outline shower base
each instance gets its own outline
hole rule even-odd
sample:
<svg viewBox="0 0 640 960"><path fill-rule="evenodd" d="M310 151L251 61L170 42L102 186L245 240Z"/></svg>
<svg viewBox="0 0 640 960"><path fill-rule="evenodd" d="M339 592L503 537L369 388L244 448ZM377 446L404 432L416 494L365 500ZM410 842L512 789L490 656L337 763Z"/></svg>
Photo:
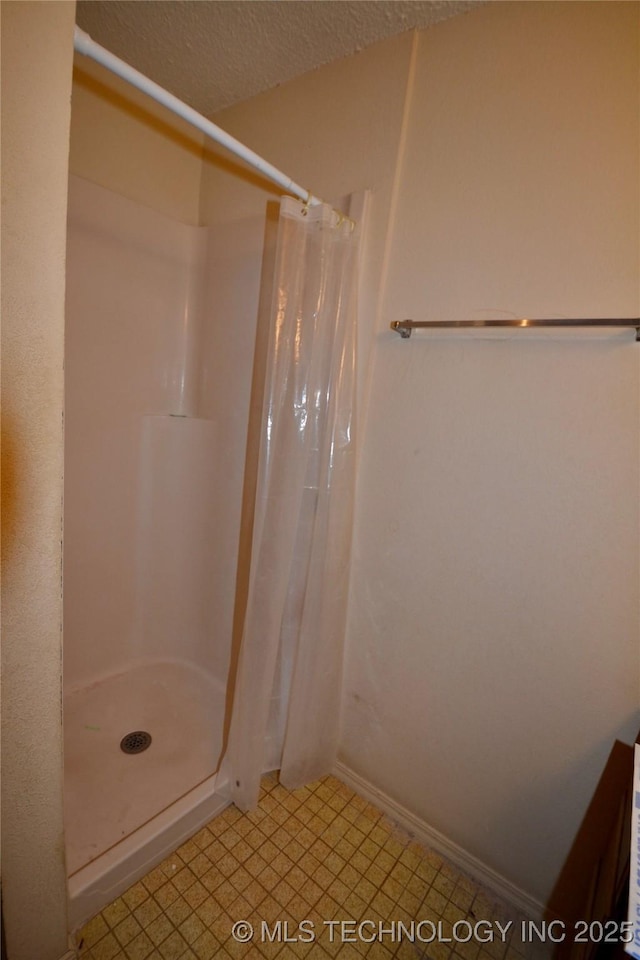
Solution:
<svg viewBox="0 0 640 960"><path fill-rule="evenodd" d="M129 670L66 694L64 712L65 748L65 826L71 926L78 925L111 901L228 804L220 775L216 774L222 747L225 695L224 686L196 666L180 661L154 661L137 665ZM121 739L134 730L151 733L152 743L145 751L131 755L120 750Z"/></svg>

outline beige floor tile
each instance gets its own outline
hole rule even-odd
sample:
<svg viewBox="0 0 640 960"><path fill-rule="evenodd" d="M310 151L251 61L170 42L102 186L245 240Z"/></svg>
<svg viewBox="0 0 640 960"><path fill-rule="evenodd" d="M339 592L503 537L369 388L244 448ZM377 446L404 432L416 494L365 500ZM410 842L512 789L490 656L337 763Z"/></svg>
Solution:
<svg viewBox="0 0 640 960"><path fill-rule="evenodd" d="M221 955L221 947L219 942L213 934L209 931L205 931L191 946L193 952L199 960L211 960Z"/></svg>
<svg viewBox="0 0 640 960"><path fill-rule="evenodd" d="M150 898L134 910L134 915L143 930L161 914L161 908L154 899Z"/></svg>
<svg viewBox="0 0 640 960"><path fill-rule="evenodd" d="M105 937L102 938L93 945L91 949L92 955L95 960L114 960L117 954L121 953L121 946L112 933L108 933Z"/></svg>
<svg viewBox="0 0 640 960"><path fill-rule="evenodd" d="M133 939L125 948L124 952L128 960L146 960L154 950L153 944L145 932L141 932L138 936ZM173 957L167 957L166 960L174 960ZM160 947L161 956L162 951Z"/></svg>
<svg viewBox="0 0 640 960"><path fill-rule="evenodd" d="M133 915L129 914L125 919L118 923L113 932L121 946L124 947L142 932L142 928Z"/></svg>
<svg viewBox="0 0 640 960"><path fill-rule="evenodd" d="M177 926L184 921L191 911L188 903L184 899L180 897L169 905L166 910L166 915L176 927Z"/></svg>
<svg viewBox="0 0 640 960"><path fill-rule="evenodd" d="M165 883L162 887L158 888L153 895L154 898L161 908L165 909L179 897L179 892L170 881Z"/></svg>
<svg viewBox="0 0 640 960"><path fill-rule="evenodd" d="M184 892L183 897L190 907L194 910L209 896L209 892L199 881Z"/></svg>
<svg viewBox="0 0 640 960"><path fill-rule="evenodd" d="M169 936L175 929L174 925L166 915L162 914L147 926L145 931L152 943L157 946Z"/></svg>
<svg viewBox="0 0 640 960"><path fill-rule="evenodd" d="M188 948L188 944L176 929L158 948L163 960L180 960Z"/></svg>
<svg viewBox="0 0 640 960"><path fill-rule="evenodd" d="M132 911L149 897L149 892L143 884L140 882L135 884L124 893L122 898L129 908Z"/></svg>

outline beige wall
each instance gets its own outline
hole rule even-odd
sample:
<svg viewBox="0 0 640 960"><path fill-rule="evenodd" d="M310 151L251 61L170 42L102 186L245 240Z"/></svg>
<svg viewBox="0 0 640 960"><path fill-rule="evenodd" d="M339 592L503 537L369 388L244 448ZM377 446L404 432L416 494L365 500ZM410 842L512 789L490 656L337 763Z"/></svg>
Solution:
<svg viewBox="0 0 640 960"><path fill-rule="evenodd" d="M392 319L506 316L638 316L638 4L493 3L420 33L414 60L411 36L401 37L315 72L221 114L221 125L327 200L366 186L373 189L373 209L365 265L364 337L372 339L373 371L362 447L342 735L342 759L357 772L536 899L547 897L615 736L634 737L638 723L639 462L640 355L630 336L510 340L416 336L407 343L387 330ZM221 404L239 395L238 378L248 376L258 291L244 288L227 301L244 319L232 341L213 322L208 360ZM203 180L203 222L231 222L230 238L240 236L267 196L208 167ZM242 478L240 438L229 473Z"/></svg>
<svg viewBox="0 0 640 960"><path fill-rule="evenodd" d="M70 172L184 223L198 224L203 136L191 126L104 68L76 53L72 99Z"/></svg>
<svg viewBox="0 0 640 960"><path fill-rule="evenodd" d="M421 32L405 160L399 173L400 193L384 307L385 313L447 318L493 315L637 316L638 302L638 3L497 3Z"/></svg>
<svg viewBox="0 0 640 960"><path fill-rule="evenodd" d="M64 270L69 123L74 3L5 2L2 6L2 155L3 181L2 266L3 350L3 507L2 774L3 906L9 960L57 960L66 950L66 887L62 817L61 671L61 569Z"/></svg>
<svg viewBox="0 0 640 960"><path fill-rule="evenodd" d="M362 461L342 745L344 762L536 899L546 899L616 736L632 741L638 728L640 354L632 336L486 339L416 333L408 343L381 329L394 319L481 319L485 317L638 316L640 289L638 3L494 3L421 34L385 293Z"/></svg>

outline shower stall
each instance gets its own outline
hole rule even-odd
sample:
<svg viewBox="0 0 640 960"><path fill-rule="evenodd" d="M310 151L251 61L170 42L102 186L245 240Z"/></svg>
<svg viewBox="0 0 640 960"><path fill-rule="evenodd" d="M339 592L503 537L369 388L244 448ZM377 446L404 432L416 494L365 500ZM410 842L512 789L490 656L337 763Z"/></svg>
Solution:
<svg viewBox="0 0 640 960"><path fill-rule="evenodd" d="M178 114L293 195L281 203L278 225L262 194L249 217L232 203L221 214L220 166L235 182L237 170L180 132L176 137L198 189L195 211L207 227L190 225L99 184L113 174L94 153L87 178L73 174L69 183L65 365L64 662L65 822L71 925L76 926L113 899L233 800L245 809L256 803L261 772L281 767L286 782L300 784L330 771L337 749L343 635L346 612L355 468L352 415L355 390L356 267L359 232L350 216L337 212L76 30L76 46ZM341 206L360 216L365 197L350 197ZM162 115L159 128L175 152L175 132ZM116 97L116 108L128 102L126 86ZM123 143L118 120L115 144ZM94 110L84 120L94 127Z"/></svg>
<svg viewBox="0 0 640 960"><path fill-rule="evenodd" d="M64 617L65 823L72 923L80 922L107 902L226 804L218 772L222 752L237 548L223 532L229 516L241 508L225 497L230 469L220 437L224 432L205 397L205 272L208 230L176 221L81 178L71 177L69 194L66 352L65 442Z"/></svg>

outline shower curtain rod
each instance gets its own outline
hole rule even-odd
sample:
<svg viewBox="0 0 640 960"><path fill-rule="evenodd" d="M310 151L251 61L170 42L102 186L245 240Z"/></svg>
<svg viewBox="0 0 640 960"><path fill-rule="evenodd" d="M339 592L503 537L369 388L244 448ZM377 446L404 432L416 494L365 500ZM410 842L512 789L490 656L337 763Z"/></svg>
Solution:
<svg viewBox="0 0 640 960"><path fill-rule="evenodd" d="M485 320L447 321L416 321L408 319L392 322L390 327L405 339L410 337L413 329L420 328L427 329L462 328L518 328L523 329L553 327L634 327L636 331L636 342L640 342L640 318L610 319L557 319L507 319Z"/></svg>
<svg viewBox="0 0 640 960"><path fill-rule="evenodd" d="M77 52L96 61L181 117L273 182L309 205L314 206L321 205L323 201L298 184L271 164L172 94L98 44L85 32L75 25L74 40L74 47Z"/></svg>

